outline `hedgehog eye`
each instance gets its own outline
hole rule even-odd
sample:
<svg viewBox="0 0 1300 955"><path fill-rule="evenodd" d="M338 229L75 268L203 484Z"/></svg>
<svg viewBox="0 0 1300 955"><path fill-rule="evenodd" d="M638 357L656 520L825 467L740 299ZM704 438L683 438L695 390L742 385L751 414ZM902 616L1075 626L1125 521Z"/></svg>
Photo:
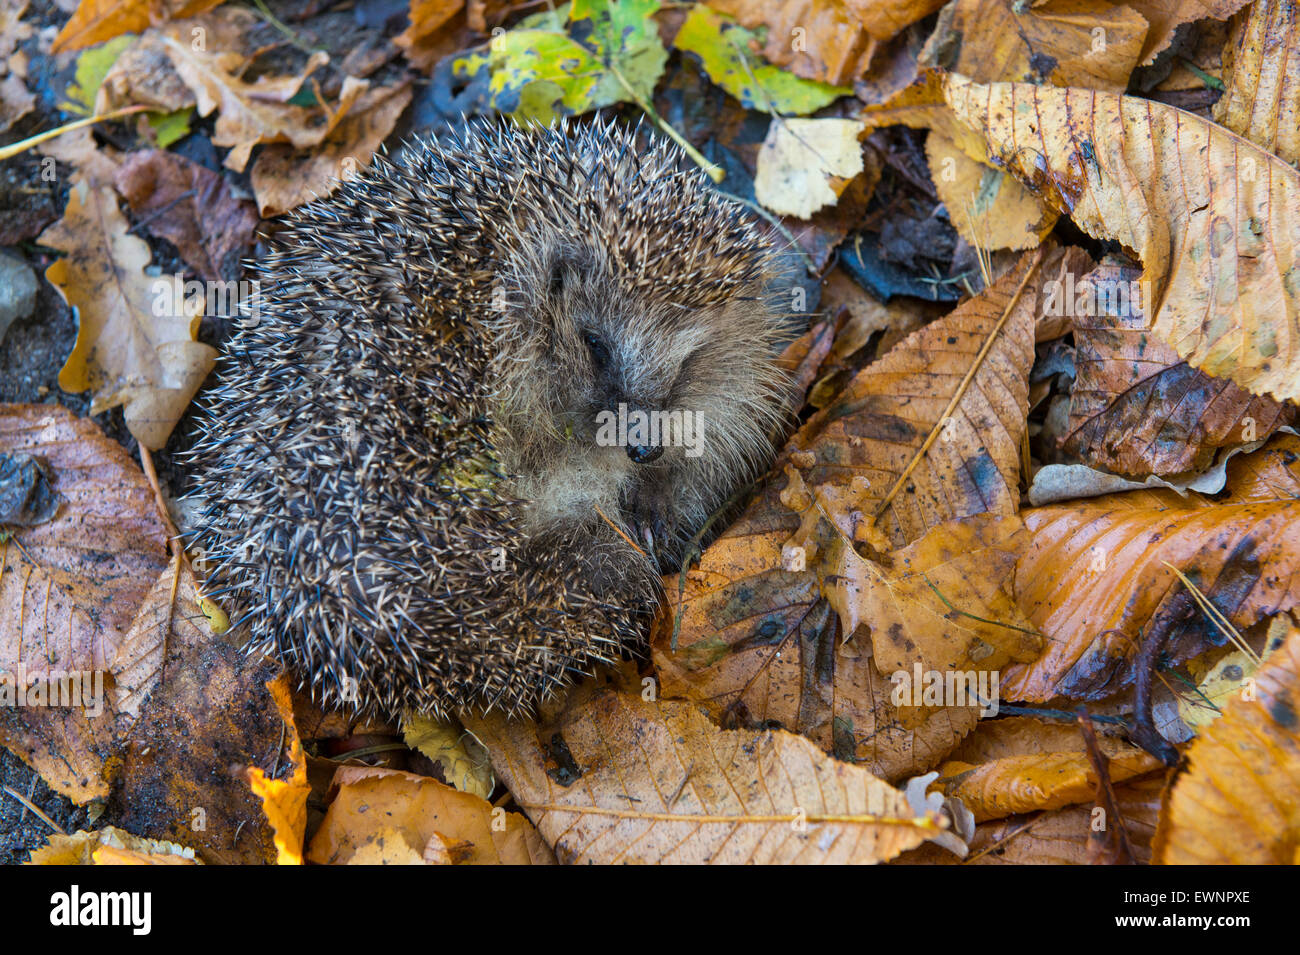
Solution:
<svg viewBox="0 0 1300 955"><path fill-rule="evenodd" d="M583 335L583 340L589 350L594 363L599 367L604 366L607 362L609 358L609 353L608 348L602 339L594 333L588 332Z"/></svg>

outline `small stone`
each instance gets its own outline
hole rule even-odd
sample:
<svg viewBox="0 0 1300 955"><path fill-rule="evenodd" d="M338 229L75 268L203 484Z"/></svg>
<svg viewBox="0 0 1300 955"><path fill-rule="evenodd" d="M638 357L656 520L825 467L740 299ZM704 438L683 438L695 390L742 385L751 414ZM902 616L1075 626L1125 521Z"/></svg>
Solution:
<svg viewBox="0 0 1300 955"><path fill-rule="evenodd" d="M0 252L0 342L14 321L27 318L34 311L38 286L35 275L31 268L22 260Z"/></svg>

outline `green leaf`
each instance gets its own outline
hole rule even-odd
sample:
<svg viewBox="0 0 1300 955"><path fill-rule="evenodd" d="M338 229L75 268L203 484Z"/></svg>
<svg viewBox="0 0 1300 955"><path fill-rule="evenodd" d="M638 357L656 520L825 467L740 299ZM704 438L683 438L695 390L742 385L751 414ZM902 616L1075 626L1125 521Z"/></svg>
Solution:
<svg viewBox="0 0 1300 955"><path fill-rule="evenodd" d="M489 90L492 106L520 121L532 119L546 124L557 115L578 114L626 101L649 101L668 59L652 15L659 9L660 0L576 0L568 4L524 18L514 29L496 36L490 43L487 57L473 53L453 63L454 74L470 78L487 65L491 71Z"/></svg>
<svg viewBox="0 0 1300 955"><path fill-rule="evenodd" d="M152 131L158 148L165 149L189 133L191 120L194 110L192 106L169 112L149 112L144 115Z"/></svg>
<svg viewBox="0 0 1300 955"><path fill-rule="evenodd" d="M675 46L698 57L709 78L749 108L782 115L807 115L827 105L838 97L851 94L852 90L802 78L773 66L752 51L753 47L761 45L759 36L731 19L703 5L696 5L687 16L675 39Z"/></svg>
<svg viewBox="0 0 1300 955"><path fill-rule="evenodd" d="M59 107L64 111L87 117L94 115L95 100L107 74L122 52L138 39L133 35L126 34L86 50L77 59L74 79L65 90L65 100Z"/></svg>

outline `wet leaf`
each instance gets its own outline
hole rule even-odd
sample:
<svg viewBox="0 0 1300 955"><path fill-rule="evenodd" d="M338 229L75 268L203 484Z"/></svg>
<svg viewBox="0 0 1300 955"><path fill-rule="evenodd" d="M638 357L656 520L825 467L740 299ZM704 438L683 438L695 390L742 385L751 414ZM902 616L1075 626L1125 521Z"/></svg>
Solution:
<svg viewBox="0 0 1300 955"><path fill-rule="evenodd" d="M1265 397L1254 396L1226 379L1215 379L1180 360L1174 349L1156 337L1144 312L1145 296L1136 270L1107 265L1062 286L1057 310L1070 313L1075 345L1075 382L1071 390L1069 425L1063 447L1090 466L1123 475L1168 477L1206 470L1221 449L1233 449L1268 438L1277 428L1295 421L1295 409Z"/></svg>
<svg viewBox="0 0 1300 955"><path fill-rule="evenodd" d="M1239 696L1227 705L1221 717L1205 728L1187 751L1188 768L1175 779L1163 811L1154 849L1157 864L1300 864L1300 629L1292 628L1285 642L1270 657L1255 675L1249 699Z"/></svg>
<svg viewBox="0 0 1300 955"><path fill-rule="evenodd" d="M1098 783L1078 724L1049 722L1028 717L1009 717L983 723L955 750L940 768L937 784L947 796L959 797L979 822L1042 809L1054 809L1078 803L1092 803ZM1116 736L1102 733L1103 725L1096 726L1101 751L1109 759L1109 774L1115 784L1159 769L1159 760Z"/></svg>

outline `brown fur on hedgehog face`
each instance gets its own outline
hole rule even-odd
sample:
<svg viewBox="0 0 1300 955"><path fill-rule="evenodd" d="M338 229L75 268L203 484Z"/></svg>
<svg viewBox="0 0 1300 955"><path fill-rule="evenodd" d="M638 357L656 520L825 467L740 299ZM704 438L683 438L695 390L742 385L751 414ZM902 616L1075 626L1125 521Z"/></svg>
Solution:
<svg viewBox="0 0 1300 955"><path fill-rule="evenodd" d="M609 536L605 518L616 523L664 571L676 566L692 536L735 488L747 482L768 456L782 379L770 360L775 345L773 311L758 287L743 289L704 306L675 303L671 290L643 287L594 240L536 226L520 239L500 272L495 325L499 351L494 370L498 425L508 432L506 470L515 476L512 491L527 503L526 524L531 537ZM635 425L636 412L661 415L659 437L609 443L619 411ZM646 559L625 545L620 559L643 564Z"/></svg>

